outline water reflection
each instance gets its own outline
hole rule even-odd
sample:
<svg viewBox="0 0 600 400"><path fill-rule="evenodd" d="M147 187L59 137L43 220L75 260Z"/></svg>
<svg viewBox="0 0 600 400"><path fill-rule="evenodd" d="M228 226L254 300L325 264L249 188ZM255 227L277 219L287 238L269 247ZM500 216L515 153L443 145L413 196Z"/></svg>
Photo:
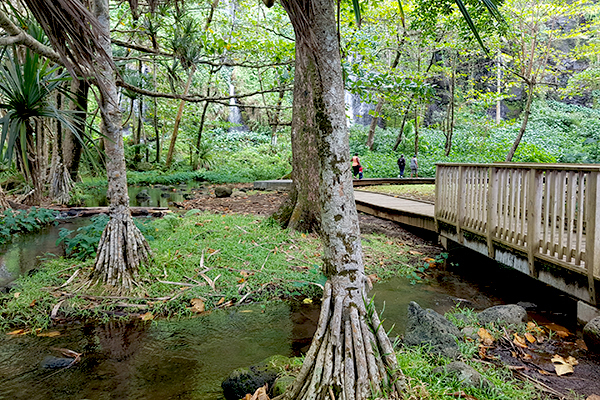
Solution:
<svg viewBox="0 0 600 400"><path fill-rule="evenodd" d="M43 258L50 257L54 255L60 256L64 255L64 248L56 243L58 237L59 230L63 228L74 230L89 223L89 219L85 218L80 218L67 221L62 221L56 225L49 226L32 234L15 235L11 243L0 246L0 291L7 286L19 276L30 273L38 267Z"/></svg>
<svg viewBox="0 0 600 400"><path fill-rule="evenodd" d="M198 183L189 183L191 184L170 185L128 186L128 192L130 200L130 206L135 207L167 207L175 202L180 202L185 201L186 197L191 196L192 192L198 190ZM89 207L107 206L108 204L106 197L106 190L102 190L97 196L90 196L86 197L84 206Z"/></svg>

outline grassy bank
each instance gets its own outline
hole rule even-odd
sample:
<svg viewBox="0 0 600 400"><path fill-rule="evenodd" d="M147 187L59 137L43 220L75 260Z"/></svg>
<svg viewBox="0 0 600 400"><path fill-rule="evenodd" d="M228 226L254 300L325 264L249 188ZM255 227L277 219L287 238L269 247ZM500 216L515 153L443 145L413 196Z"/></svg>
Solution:
<svg viewBox="0 0 600 400"><path fill-rule="evenodd" d="M54 312L56 319L105 318L123 314L146 314L146 318L189 316L214 309L252 302L262 302L291 297L320 298L325 278L320 272L321 244L317 236L282 230L268 219L258 219L252 216L224 215L197 212L193 210L182 216L170 215L162 219L144 222L144 228L154 255L153 262L141 268L137 286L128 297L109 297L96 288L81 288L93 265L94 255L88 253L84 260L59 258L46 262L34 275L20 277L10 292L0 295L0 328L4 330L18 328L32 329L48 327L51 323L50 315ZM376 279L399 275L414 277L416 268L424 268L423 255L410 255L409 245L381 235L364 235L364 245L366 271Z"/></svg>

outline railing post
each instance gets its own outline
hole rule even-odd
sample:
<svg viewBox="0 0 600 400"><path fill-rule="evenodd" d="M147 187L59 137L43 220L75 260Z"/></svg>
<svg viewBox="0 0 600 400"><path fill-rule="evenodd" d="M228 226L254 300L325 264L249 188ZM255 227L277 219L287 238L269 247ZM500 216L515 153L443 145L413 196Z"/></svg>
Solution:
<svg viewBox="0 0 600 400"><path fill-rule="evenodd" d="M588 279L588 291L591 303L596 305L596 296L594 276L600 276L600 244L597 242L600 241L600 197L597 192L600 187L600 172L590 172L588 176L586 191L586 204L587 208L586 223L586 251L585 249L586 259L585 266L587 271Z"/></svg>
<svg viewBox="0 0 600 400"><path fill-rule="evenodd" d="M462 233L462 228L464 215L465 203L465 197L466 183L464 179L464 167L460 164L458 172L458 182L457 205L457 238L459 244L464 244L464 239Z"/></svg>
<svg viewBox="0 0 600 400"><path fill-rule="evenodd" d="M496 182L497 178L494 167L488 167L488 176L487 199L486 203L487 205L487 213L486 230L487 238L488 256L493 259L495 258L495 254L493 240L493 235L495 234L496 222L496 215L495 210L497 203L497 186Z"/></svg>
<svg viewBox="0 0 600 400"><path fill-rule="evenodd" d="M541 188L541 180L540 175L536 169L531 168L528 175L528 183L526 211L527 219L527 244L529 271L530 276L537 278L538 276L535 266L535 254L539 252L539 230L541 222L541 212L542 206L541 201L542 197Z"/></svg>
<svg viewBox="0 0 600 400"><path fill-rule="evenodd" d="M434 221L436 232L439 233L438 217L438 213L441 205L440 192L441 186L441 182L440 175L441 177L440 167L436 166L435 189L434 215Z"/></svg>

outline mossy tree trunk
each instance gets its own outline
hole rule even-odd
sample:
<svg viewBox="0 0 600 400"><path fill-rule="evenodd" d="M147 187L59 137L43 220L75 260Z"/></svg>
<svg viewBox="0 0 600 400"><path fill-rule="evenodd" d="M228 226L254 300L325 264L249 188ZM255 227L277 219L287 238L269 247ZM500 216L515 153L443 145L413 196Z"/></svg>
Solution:
<svg viewBox="0 0 600 400"><path fill-rule="evenodd" d="M302 152L306 147L293 148L294 153L310 165L318 164L319 176L318 182L321 223L320 235L324 245L323 270L327 277L317 330L300 372L291 388L284 395L286 399L342 399L347 400L364 399L377 395L383 386L396 393L403 389L404 379L399 369L391 343L380 323L377 313L366 305L369 282L364 270L362 247L349 160L350 155L345 113L340 51L335 20L335 2L328 0L282 0L282 4L290 17L296 36L296 78L295 82L292 131L301 135L305 145L318 156L309 160ZM301 126L308 121L308 127Z"/></svg>
<svg viewBox="0 0 600 400"><path fill-rule="evenodd" d="M319 157L317 138L319 131L317 116L317 111L313 104L317 101L315 90L319 85L319 73L314 54L310 44L306 39L300 41L297 36L295 51L296 55L293 100L293 109L291 133L292 155L292 188L288 199L274 215L286 228L303 231L319 231L321 223L320 219L319 186L320 166L318 161Z"/></svg>

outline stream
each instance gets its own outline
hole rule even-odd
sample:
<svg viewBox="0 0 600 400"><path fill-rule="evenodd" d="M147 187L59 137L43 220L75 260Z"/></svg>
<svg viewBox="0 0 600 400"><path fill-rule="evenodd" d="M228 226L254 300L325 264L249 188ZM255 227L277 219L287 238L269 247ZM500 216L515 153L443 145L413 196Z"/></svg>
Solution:
<svg viewBox="0 0 600 400"><path fill-rule="evenodd" d="M255 364L272 355L298 356L308 349L318 317L319 305L300 302L274 302L215 311L207 315L186 319L143 321L116 321L92 324L74 324L52 328L58 335L53 337L19 336L0 335L0 399L30 400L121 399L191 399L210 400L223 398L220 383L234 369ZM527 281L520 286L516 284L515 276L505 271L501 274L482 270L477 257L458 254L451 270L434 272L424 283L411 284L407 279L397 278L377 283L372 291L378 311L385 309L382 315L386 331L393 327L392 336L403 334L406 322L407 305L411 301L443 313L460 304L479 310L498 304L522 301L534 306L529 315L537 320L559 322L574 330L574 305L556 293L540 293L547 288L536 287ZM3 255L6 267L0 271L0 279L9 273L12 278L36 268L36 258L46 253L61 254L54 243L61 226L47 228L42 234L26 235L17 239ZM53 370L41 368L47 357L60 357L60 347L84 354L80 362L67 369ZM85 221L70 222L69 229L74 229ZM532 303L541 296L545 299L542 306Z"/></svg>

